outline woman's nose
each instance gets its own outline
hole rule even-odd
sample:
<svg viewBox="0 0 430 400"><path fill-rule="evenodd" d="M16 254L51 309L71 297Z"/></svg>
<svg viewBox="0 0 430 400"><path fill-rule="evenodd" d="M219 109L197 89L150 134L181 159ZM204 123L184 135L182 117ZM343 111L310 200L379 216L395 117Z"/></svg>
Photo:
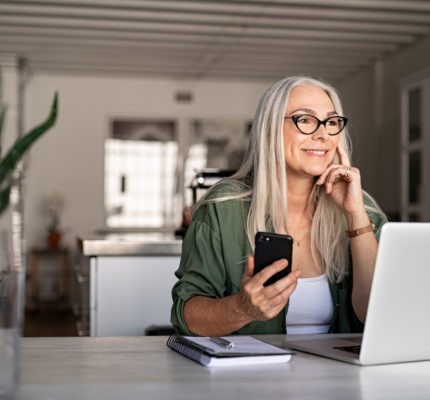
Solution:
<svg viewBox="0 0 430 400"><path fill-rule="evenodd" d="M321 124L318 128L312 135L312 139L315 140L320 140L325 141L329 139L329 135L327 132L325 125Z"/></svg>

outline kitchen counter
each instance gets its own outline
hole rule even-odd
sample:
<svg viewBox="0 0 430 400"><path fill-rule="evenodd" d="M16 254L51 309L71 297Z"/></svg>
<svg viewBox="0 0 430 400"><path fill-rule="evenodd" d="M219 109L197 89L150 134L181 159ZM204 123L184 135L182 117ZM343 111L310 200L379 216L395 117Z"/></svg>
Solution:
<svg viewBox="0 0 430 400"><path fill-rule="evenodd" d="M173 234L149 233L121 233L86 236L81 237L83 259L88 266L88 282L84 298L87 303L83 307L89 315L81 324L89 327L88 333L92 336L130 336L141 335L153 326L160 327L170 326L170 312L172 303L171 290L176 281L175 272L179 266L182 247L182 239L176 238Z"/></svg>
<svg viewBox="0 0 430 400"><path fill-rule="evenodd" d="M182 239L176 237L172 234L162 233L128 233L126 234L116 234L94 235L81 238L82 242L83 254L87 256L108 256L147 255L180 256L181 253Z"/></svg>

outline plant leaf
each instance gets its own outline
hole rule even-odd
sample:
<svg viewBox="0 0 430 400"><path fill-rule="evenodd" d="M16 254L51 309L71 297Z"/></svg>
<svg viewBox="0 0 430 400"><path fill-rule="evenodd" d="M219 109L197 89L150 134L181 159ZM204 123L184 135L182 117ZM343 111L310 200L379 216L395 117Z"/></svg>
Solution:
<svg viewBox="0 0 430 400"><path fill-rule="evenodd" d="M0 215L6 210L9 204L11 185L11 178L16 166L24 154L37 139L50 128L52 127L56 120L58 111L58 94L55 93L49 116L44 122L34 128L25 135L16 140L16 141L3 159L0 159Z"/></svg>
<svg viewBox="0 0 430 400"><path fill-rule="evenodd" d="M5 211L9 204L9 201L11 189L11 185L8 185L5 189L0 191L0 215Z"/></svg>
<svg viewBox="0 0 430 400"><path fill-rule="evenodd" d="M0 186L4 186L5 179L10 181L10 177L16 166L24 154L35 141L44 133L53 126L56 120L58 111L58 95L56 92L51 107L50 114L46 120L26 134L18 139L0 162Z"/></svg>
<svg viewBox="0 0 430 400"><path fill-rule="evenodd" d="M6 106L0 104L0 158L2 153L3 132L3 128L4 120L6 112Z"/></svg>

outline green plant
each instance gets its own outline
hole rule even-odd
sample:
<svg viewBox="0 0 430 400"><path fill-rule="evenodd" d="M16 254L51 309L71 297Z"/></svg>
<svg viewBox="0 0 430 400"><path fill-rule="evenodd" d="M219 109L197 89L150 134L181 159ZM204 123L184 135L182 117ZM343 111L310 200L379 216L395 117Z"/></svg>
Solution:
<svg viewBox="0 0 430 400"><path fill-rule="evenodd" d="M60 225L59 216L55 214L54 216L53 214L51 221L48 226L48 232L51 234L60 232Z"/></svg>
<svg viewBox="0 0 430 400"><path fill-rule="evenodd" d="M0 153L0 215L7 209L9 202L13 172L21 159L34 142L53 126L56 120L58 111L58 95L56 92L51 106L50 113L46 120L15 141L3 158ZM3 106L0 110L0 144L2 141L4 121L6 111Z"/></svg>
<svg viewBox="0 0 430 400"><path fill-rule="evenodd" d="M48 233L52 234L55 233L61 233L61 220L60 215L64 206L64 198L61 192L57 191L53 191L46 199L46 210L49 217Z"/></svg>

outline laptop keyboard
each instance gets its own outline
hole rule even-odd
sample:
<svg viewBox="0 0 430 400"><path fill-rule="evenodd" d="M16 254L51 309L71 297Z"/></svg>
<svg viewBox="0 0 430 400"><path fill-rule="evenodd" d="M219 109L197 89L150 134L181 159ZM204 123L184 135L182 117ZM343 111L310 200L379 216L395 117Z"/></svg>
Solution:
<svg viewBox="0 0 430 400"><path fill-rule="evenodd" d="M338 346L333 348L336 349L340 350L345 351L356 354L360 354L361 346L362 345L354 345L350 346Z"/></svg>

